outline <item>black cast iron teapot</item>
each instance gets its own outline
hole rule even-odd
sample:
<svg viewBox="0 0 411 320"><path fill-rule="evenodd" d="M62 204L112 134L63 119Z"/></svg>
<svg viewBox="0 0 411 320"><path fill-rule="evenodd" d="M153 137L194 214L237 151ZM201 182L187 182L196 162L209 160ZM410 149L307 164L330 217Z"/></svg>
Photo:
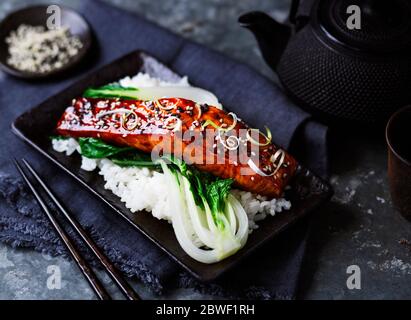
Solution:
<svg viewBox="0 0 411 320"><path fill-rule="evenodd" d="M399 108L411 102L411 0L306 0L293 1L288 23L282 25L263 12L251 12L241 16L238 21L255 34L264 58L277 73L284 87L290 95L298 101L300 105L327 119L341 119L368 122L384 121L391 114ZM354 22L352 14L354 9L360 9L359 20Z"/></svg>

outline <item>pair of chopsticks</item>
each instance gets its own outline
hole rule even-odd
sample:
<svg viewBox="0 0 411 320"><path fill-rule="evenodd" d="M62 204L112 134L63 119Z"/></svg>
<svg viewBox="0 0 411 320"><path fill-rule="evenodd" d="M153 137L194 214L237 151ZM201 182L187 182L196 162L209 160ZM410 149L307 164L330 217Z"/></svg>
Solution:
<svg viewBox="0 0 411 320"><path fill-rule="evenodd" d="M140 300L139 296L123 277L112 263L98 247L76 219L72 217L57 199L53 193L40 177L30 164L25 159L21 159L24 165L55 205L60 213L64 216L71 226L81 238L87 246L94 254L115 283L127 299L132 300ZM14 159L15 166L30 189L35 197L37 201L73 258L99 299L104 300L110 300L111 296L106 290L87 261L83 257L73 241L70 238L59 222L54 216L54 212L50 211L43 198L29 179L27 174L17 160Z"/></svg>

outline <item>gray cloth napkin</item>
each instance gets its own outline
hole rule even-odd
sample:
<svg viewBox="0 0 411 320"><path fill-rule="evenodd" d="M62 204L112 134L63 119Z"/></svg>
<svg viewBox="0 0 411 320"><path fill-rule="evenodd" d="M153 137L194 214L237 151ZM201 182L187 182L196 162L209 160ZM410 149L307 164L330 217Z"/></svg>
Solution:
<svg viewBox="0 0 411 320"><path fill-rule="evenodd" d="M275 142L292 151L304 163L323 177L327 174L326 128L311 120L310 116L291 103L277 86L245 65L232 60L219 53L182 38L138 16L130 14L97 0L84 1L80 10L91 24L99 47L98 55L94 56L95 65L88 65L64 79L31 83L0 74L0 107L3 112L0 121L2 136L0 143L0 240L16 247L27 247L54 255L67 253L32 197L19 180L10 160L11 156L28 158L41 172L55 191L110 258L127 275L137 277L157 293L180 287L194 288L205 293L236 298L281 299L291 299L295 297L298 279L308 234L307 221L299 224L274 241L268 244L239 266L214 283L200 283L179 267L159 249L129 225L114 216L111 210L82 188L74 181L23 143L10 132L10 125L17 116L76 81L82 74L136 49L143 49L167 64L179 74L187 74L194 85L213 91L223 103L252 125L262 127L266 124L270 126Z"/></svg>

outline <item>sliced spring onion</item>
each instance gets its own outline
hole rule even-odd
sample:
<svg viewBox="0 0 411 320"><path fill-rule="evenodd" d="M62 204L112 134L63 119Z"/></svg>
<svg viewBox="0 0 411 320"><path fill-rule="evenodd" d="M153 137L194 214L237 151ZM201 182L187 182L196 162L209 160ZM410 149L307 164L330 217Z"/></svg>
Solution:
<svg viewBox="0 0 411 320"><path fill-rule="evenodd" d="M165 118L164 124L165 122L164 128L169 129L175 131L180 131L182 126L182 120L175 116L171 116L166 119ZM176 121L173 123L169 123L173 120Z"/></svg>
<svg viewBox="0 0 411 320"><path fill-rule="evenodd" d="M283 164L285 160L285 151L281 149L278 149L274 155L270 158L270 160L273 164L275 168L274 172L273 174L277 173Z"/></svg>
<svg viewBox="0 0 411 320"><path fill-rule="evenodd" d="M269 177L274 175L274 173L268 174L264 173L254 162L252 159L249 159L247 163L250 168L259 175L265 177Z"/></svg>
<svg viewBox="0 0 411 320"><path fill-rule="evenodd" d="M200 117L202 116L202 110L200 105L196 103L195 106L196 107L198 111L197 120L201 118Z"/></svg>
<svg viewBox="0 0 411 320"><path fill-rule="evenodd" d="M171 110L175 108L177 107L175 106L177 105L173 104L166 106L163 105L157 100L154 101L155 106L163 110Z"/></svg>
<svg viewBox="0 0 411 320"><path fill-rule="evenodd" d="M132 112L132 110L127 109L123 108L119 108L119 109L107 111L98 113L96 116L97 118L101 118L107 116L107 115L116 114L123 114Z"/></svg>
<svg viewBox="0 0 411 320"><path fill-rule="evenodd" d="M220 142L226 149L231 150L237 150L240 144L240 140L238 137L234 136L230 136L226 139L224 140L221 136L219 131L218 138Z"/></svg>
<svg viewBox="0 0 411 320"><path fill-rule="evenodd" d="M258 174L265 177L269 177L275 175L279 170L283 164L285 159L285 151L281 149L278 149L274 155L270 158L270 160L273 164L275 168L275 169L271 174L267 174L262 171L254 162L252 159L249 159L247 163L252 170Z"/></svg>
<svg viewBox="0 0 411 320"><path fill-rule="evenodd" d="M130 131L134 130L138 125L138 115L133 111L131 111L127 114L124 113L122 116L122 127L127 130ZM133 115L135 119L134 123L130 126L129 124L129 120L131 115Z"/></svg>
<svg viewBox="0 0 411 320"><path fill-rule="evenodd" d="M202 126L202 129L206 128L209 124L210 125L219 131L228 132L235 128L236 124L237 126L238 119L237 115L231 112L230 113L227 113L232 116L233 119L233 123L227 128L223 128L223 127L216 124L211 120L207 120Z"/></svg>
<svg viewBox="0 0 411 320"><path fill-rule="evenodd" d="M267 133L266 135L260 132L260 130L251 128L247 130L247 138L250 142L251 143L258 146L266 146L270 144L272 140L272 136L271 132L269 128L265 126L266 131ZM265 143L260 143L260 142L253 139L250 133L253 131L258 131L258 134L263 136L266 141Z"/></svg>

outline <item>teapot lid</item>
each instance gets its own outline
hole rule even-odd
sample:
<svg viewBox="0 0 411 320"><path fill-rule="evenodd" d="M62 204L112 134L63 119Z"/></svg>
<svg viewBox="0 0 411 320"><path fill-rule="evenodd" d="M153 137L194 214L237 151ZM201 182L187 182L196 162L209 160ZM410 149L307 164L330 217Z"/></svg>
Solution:
<svg viewBox="0 0 411 320"><path fill-rule="evenodd" d="M323 30L331 37L344 45L363 51L392 52L401 50L411 45L411 6L407 0L336 0L332 1L328 0L321 0L318 4L317 12L318 22ZM347 8L352 5L356 5L361 9L360 28L351 30L347 26L347 21L352 13L347 13Z"/></svg>

